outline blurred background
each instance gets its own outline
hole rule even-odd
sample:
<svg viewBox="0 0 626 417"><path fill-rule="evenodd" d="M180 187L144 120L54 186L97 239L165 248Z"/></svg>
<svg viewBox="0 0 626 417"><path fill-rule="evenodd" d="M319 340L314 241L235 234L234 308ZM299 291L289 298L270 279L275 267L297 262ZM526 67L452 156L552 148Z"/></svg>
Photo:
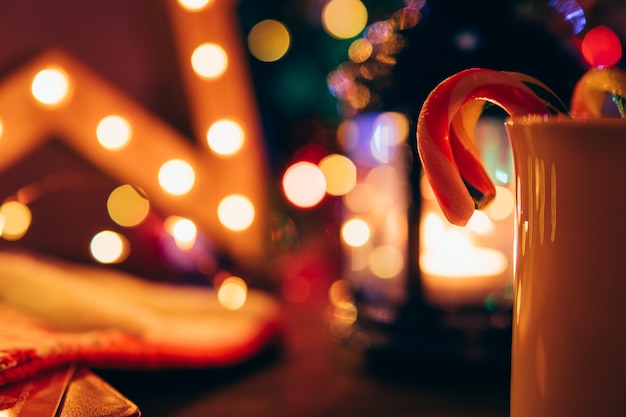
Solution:
<svg viewBox="0 0 626 417"><path fill-rule="evenodd" d="M2 164L0 197L12 202L21 190L38 190L30 201L25 230L4 234L3 248L39 251L79 262L107 264L155 280L213 285L224 270L240 272L250 285L267 289L289 304L331 304L331 332L339 339L357 347L398 345L412 352L415 347L413 337L387 336L438 332L440 328L496 330L490 350L458 353L451 347L450 356L507 356L512 258L503 248L494 263L506 258L500 271L467 272L477 278L465 287L450 283L432 271L431 286L421 278L423 266L417 260L421 242L429 239L420 234L425 190L415 152L415 122L424 98L442 79L465 68L479 67L522 72L544 81L568 105L576 80L595 63L581 53L584 36L592 29L604 25L611 35L599 45L626 39L626 8L621 0L552 0L548 1L372 0L242 0L217 12L234 33L230 47L240 48L244 85L249 79L252 95L238 97L259 116L257 159L262 160L261 176L253 177L264 194L254 218L260 225L261 262L251 263L205 228L192 224L191 239L175 235L165 222L172 210L153 210L130 228L112 220L107 204L113 189L123 184L113 172L96 167L54 128L43 133L54 140L36 144L25 157ZM172 23L171 2L147 0L112 0L104 2L25 0L0 1L0 77L6 84L32 60L51 47L60 48L163 123L197 150L203 140L195 130L192 114L199 100L205 99L217 108L229 92L204 90L195 98L179 62L177 34L186 30ZM357 214L366 217L352 193L376 167L392 167L394 171L379 171L364 201L399 203L399 207L377 207L395 217L382 219L382 230L366 229L385 246L378 254L380 266L358 266L367 245L358 242L359 222L351 232L343 226ZM492 108L488 115L497 123L483 126L493 137L494 174L511 173L510 159L499 127L505 115ZM128 246L122 257L102 260L93 245L93 237L101 230L114 230ZM488 224L498 228L488 244L506 246L512 233L509 212ZM212 180L226 188L245 171L245 164L234 169L219 165ZM433 346L422 347L433 354L443 346L459 345L457 336L439 335ZM371 136L384 155L374 160L361 154ZM443 259L444 266L459 265L460 259ZM211 20L206 30L223 30ZM620 49L614 65L624 66ZM185 7L191 9L205 6L191 1ZM135 161L140 168L145 158L139 153ZM499 177L504 190L511 183ZM202 23L188 31L202 31ZM209 8L225 2L212 0ZM615 55L619 45L607 48ZM475 348L485 347L481 337ZM154 147L163 146L155 136Z"/></svg>

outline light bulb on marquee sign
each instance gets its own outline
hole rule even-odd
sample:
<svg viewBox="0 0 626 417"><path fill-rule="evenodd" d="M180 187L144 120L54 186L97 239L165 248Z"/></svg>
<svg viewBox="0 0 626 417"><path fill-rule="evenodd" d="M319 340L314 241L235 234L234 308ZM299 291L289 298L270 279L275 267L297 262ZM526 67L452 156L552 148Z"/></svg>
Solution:
<svg viewBox="0 0 626 417"><path fill-rule="evenodd" d="M235 2L220 0L166 0L186 95L190 107L195 141L193 145L177 131L64 51L51 49L8 76L0 84L0 170L7 168L53 135L58 137L88 161L117 180L140 188L154 205L166 213L187 218L244 267L258 267L265 257L265 157L262 145L262 132L245 55L245 43L238 32ZM245 214L245 221L230 220L225 224L217 213L224 204Z"/></svg>

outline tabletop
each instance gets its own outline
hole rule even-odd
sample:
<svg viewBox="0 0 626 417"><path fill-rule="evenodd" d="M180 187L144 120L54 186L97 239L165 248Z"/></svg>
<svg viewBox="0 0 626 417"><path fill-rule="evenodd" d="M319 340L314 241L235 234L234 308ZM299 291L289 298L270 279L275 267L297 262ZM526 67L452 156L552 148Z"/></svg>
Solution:
<svg viewBox="0 0 626 417"><path fill-rule="evenodd" d="M130 372L95 371L112 385L138 405L144 416L155 417L281 416L314 417L420 416L429 417L508 417L509 395L509 372L505 367L485 368L460 364L437 364L424 360L404 364L397 361L374 360L365 353L352 350L335 342L329 336L325 322L322 305L312 305L285 305L286 332L279 346L264 351L249 361L237 366L220 369L147 372Z"/></svg>

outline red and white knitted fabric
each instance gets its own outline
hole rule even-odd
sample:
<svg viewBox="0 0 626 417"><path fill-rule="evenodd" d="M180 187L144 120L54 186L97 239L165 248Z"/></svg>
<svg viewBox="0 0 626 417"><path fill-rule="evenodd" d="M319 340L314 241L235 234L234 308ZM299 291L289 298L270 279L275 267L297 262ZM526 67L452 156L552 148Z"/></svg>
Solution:
<svg viewBox="0 0 626 417"><path fill-rule="evenodd" d="M70 362L77 362L87 366L125 369L154 369L225 366L246 360L276 340L281 330L281 312L278 303L270 296L260 291L249 290L245 305L237 310L229 310L221 306L214 291L208 288L188 287L149 282L123 273L65 263L22 254L0 253L0 387Z"/></svg>

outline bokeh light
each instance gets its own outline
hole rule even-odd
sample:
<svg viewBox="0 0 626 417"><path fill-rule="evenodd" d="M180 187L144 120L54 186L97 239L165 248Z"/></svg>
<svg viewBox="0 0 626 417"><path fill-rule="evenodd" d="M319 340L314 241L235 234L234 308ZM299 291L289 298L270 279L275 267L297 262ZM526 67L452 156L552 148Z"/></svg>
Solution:
<svg viewBox="0 0 626 417"><path fill-rule="evenodd" d="M340 326L348 327L355 323L358 317L358 311L355 305L352 301L342 301L333 306L335 307L332 313L332 319L334 323Z"/></svg>
<svg viewBox="0 0 626 417"><path fill-rule="evenodd" d="M375 248L371 253L369 259L370 265L370 269L375 276L385 279L389 279L397 276L402 270L404 266L404 256L397 247L389 245L382 245Z"/></svg>
<svg viewBox="0 0 626 417"><path fill-rule="evenodd" d="M380 45L390 40L394 33L394 29L391 25L389 21L377 21L368 26L365 31L364 38L369 42L375 45Z"/></svg>
<svg viewBox="0 0 626 417"><path fill-rule="evenodd" d="M573 0L551 0L547 2L549 7L550 7L559 14L560 14L564 22L570 25L572 35L576 35L582 31L586 25L586 17L583 9L577 1Z"/></svg>
<svg viewBox="0 0 626 417"><path fill-rule="evenodd" d="M312 163L311 162L298 162L292 165L286 170L282 180L283 190L287 199L297 207L308 208L316 206L323 198L326 192L326 181L324 175L318 166Z"/></svg>
<svg viewBox="0 0 626 417"><path fill-rule="evenodd" d="M409 123L407 117L400 113L390 112L385 112L378 116L374 123L375 129L371 139L370 146L373 156L379 161L383 163L389 163L396 154L397 147L404 142L407 138L409 130Z"/></svg>
<svg viewBox="0 0 626 417"><path fill-rule="evenodd" d="M247 40L250 53L259 60L265 62L273 62L278 60L284 56L289 49L291 42L291 36L286 26L282 23L275 20L268 19L258 23L250 30Z"/></svg>
<svg viewBox="0 0 626 417"><path fill-rule="evenodd" d="M366 183L371 187L374 198L369 202L369 209L381 213L386 212L396 205L399 197L398 190L392 191L389 184L401 184L406 180L396 167L389 165L379 165L369 171L366 177Z"/></svg>
<svg viewBox="0 0 626 417"><path fill-rule="evenodd" d="M479 210L475 210L469 220L467 224L467 230L470 230L480 236L486 237L493 234L497 230L494 222L486 212Z"/></svg>
<svg viewBox="0 0 626 417"><path fill-rule="evenodd" d="M67 75L59 69L50 68L48 69L44 69L37 73L32 82L31 89L32 94L36 100L43 104L52 106L57 105L64 101L68 97L69 89L69 81Z"/></svg>
<svg viewBox="0 0 626 417"><path fill-rule="evenodd" d="M372 205L371 203L374 197L374 191L370 185L363 183L357 183L351 191L343 197L343 201L346 208L355 213L363 213L369 211Z"/></svg>
<svg viewBox="0 0 626 417"><path fill-rule="evenodd" d="M19 201L14 200L6 202L0 206L0 235L6 240L10 240L12 241L21 239L25 235L29 228L32 220L32 213L27 205Z"/></svg>
<svg viewBox="0 0 626 417"><path fill-rule="evenodd" d="M345 222L341 229L341 235L344 242L350 246L355 247L359 247L365 245L369 240L371 233L369 225L365 221L361 219L352 219Z"/></svg>
<svg viewBox="0 0 626 417"><path fill-rule="evenodd" d="M190 250L195 244L197 236L197 228L194 222L189 219L177 216L169 216L164 223L165 230L173 237L177 247L182 250Z"/></svg>
<svg viewBox="0 0 626 417"><path fill-rule="evenodd" d="M144 193L138 189L128 184L124 184L114 189L110 194L107 200L107 210L109 215L114 222L121 226L128 227L133 227L138 225L146 219L150 209L150 204Z"/></svg>
<svg viewBox="0 0 626 417"><path fill-rule="evenodd" d="M234 231L243 231L250 227L254 220L255 214L254 206L248 198L242 195L237 194L233 194L222 199L218 206L218 217L221 223L227 228Z"/></svg>
<svg viewBox="0 0 626 417"><path fill-rule="evenodd" d="M329 35L339 39L348 39L356 36L360 34L367 24L368 14L366 7L360 0L330 0L324 7L322 11L322 23L325 30Z"/></svg>
<svg viewBox="0 0 626 417"><path fill-rule="evenodd" d="M341 147L344 151L349 152L355 151L357 146L359 143L359 124L353 120L347 119L341 122L337 128L337 141Z"/></svg>
<svg viewBox="0 0 626 417"><path fill-rule="evenodd" d="M337 196L344 195L351 191L355 186L357 178L357 169L355 164L350 159L345 156L337 154L332 154L322 159L318 165L324 175L326 182L326 190L329 194Z"/></svg>
<svg viewBox="0 0 626 417"><path fill-rule="evenodd" d="M192 11L196 11L200 10L204 8L209 4L211 0L178 0L178 2L181 6L187 10Z"/></svg>
<svg viewBox="0 0 626 417"><path fill-rule="evenodd" d="M219 155L224 156L229 156L235 154L240 150L244 143L244 131L242 127L234 121L227 119L221 119L212 124L207 133L207 142L210 149Z"/></svg>
<svg viewBox="0 0 626 417"><path fill-rule="evenodd" d="M158 175L158 180L161 187L167 192L174 195L183 195L189 192L192 188L195 182L195 172L188 162L178 159L173 159L163 164L159 170Z"/></svg>
<svg viewBox="0 0 626 417"><path fill-rule="evenodd" d="M200 77L212 79L219 77L225 72L228 65L228 56L222 47L213 43L206 43L197 47L192 54L191 59L191 64L193 69Z"/></svg>
<svg viewBox="0 0 626 417"><path fill-rule="evenodd" d="M373 45L365 39L361 38L355 40L350 46L348 50L348 56L351 61L356 63L360 63L364 62L369 59L372 54L373 50Z"/></svg>
<svg viewBox="0 0 626 417"><path fill-rule="evenodd" d="M583 38L581 47L584 58L591 66L598 67L606 67L614 65L621 59L622 53L622 47L619 38L615 32L606 26L599 26L590 30Z"/></svg>
<svg viewBox="0 0 626 417"><path fill-rule="evenodd" d="M493 202L485 209L485 213L491 218L496 220L503 219L507 217L513 213L515 206L515 198L512 192L508 189L504 187L500 186L496 186L496 196Z"/></svg>
<svg viewBox="0 0 626 417"><path fill-rule="evenodd" d="M422 271L430 275L446 277L481 276L497 275L503 273L506 269L508 261L505 255L500 251L488 248L477 247L459 230L448 230L443 236L437 247L424 251L420 257L420 264Z"/></svg>
<svg viewBox="0 0 626 417"><path fill-rule="evenodd" d="M132 132L130 124L125 118L115 115L111 115L103 118L98 124L96 130L96 135L99 143L105 148L111 150L115 150L120 149L127 145L132 135Z"/></svg>
<svg viewBox="0 0 626 417"><path fill-rule="evenodd" d="M333 282L330 286L328 292L329 299L332 305L337 305L342 302L350 301L352 298L352 292L350 286L350 282L346 279L340 279Z"/></svg>
<svg viewBox="0 0 626 417"><path fill-rule="evenodd" d="M222 281L218 289L217 294L218 300L222 306L230 310L238 310L245 304L247 297L247 292L248 290L246 282L241 278L236 276L230 276Z"/></svg>
<svg viewBox="0 0 626 417"><path fill-rule="evenodd" d="M94 235L90 243L90 251L93 258L100 263L107 264L119 263L126 259L130 250L130 246L128 240L120 234L110 230L105 230Z"/></svg>

